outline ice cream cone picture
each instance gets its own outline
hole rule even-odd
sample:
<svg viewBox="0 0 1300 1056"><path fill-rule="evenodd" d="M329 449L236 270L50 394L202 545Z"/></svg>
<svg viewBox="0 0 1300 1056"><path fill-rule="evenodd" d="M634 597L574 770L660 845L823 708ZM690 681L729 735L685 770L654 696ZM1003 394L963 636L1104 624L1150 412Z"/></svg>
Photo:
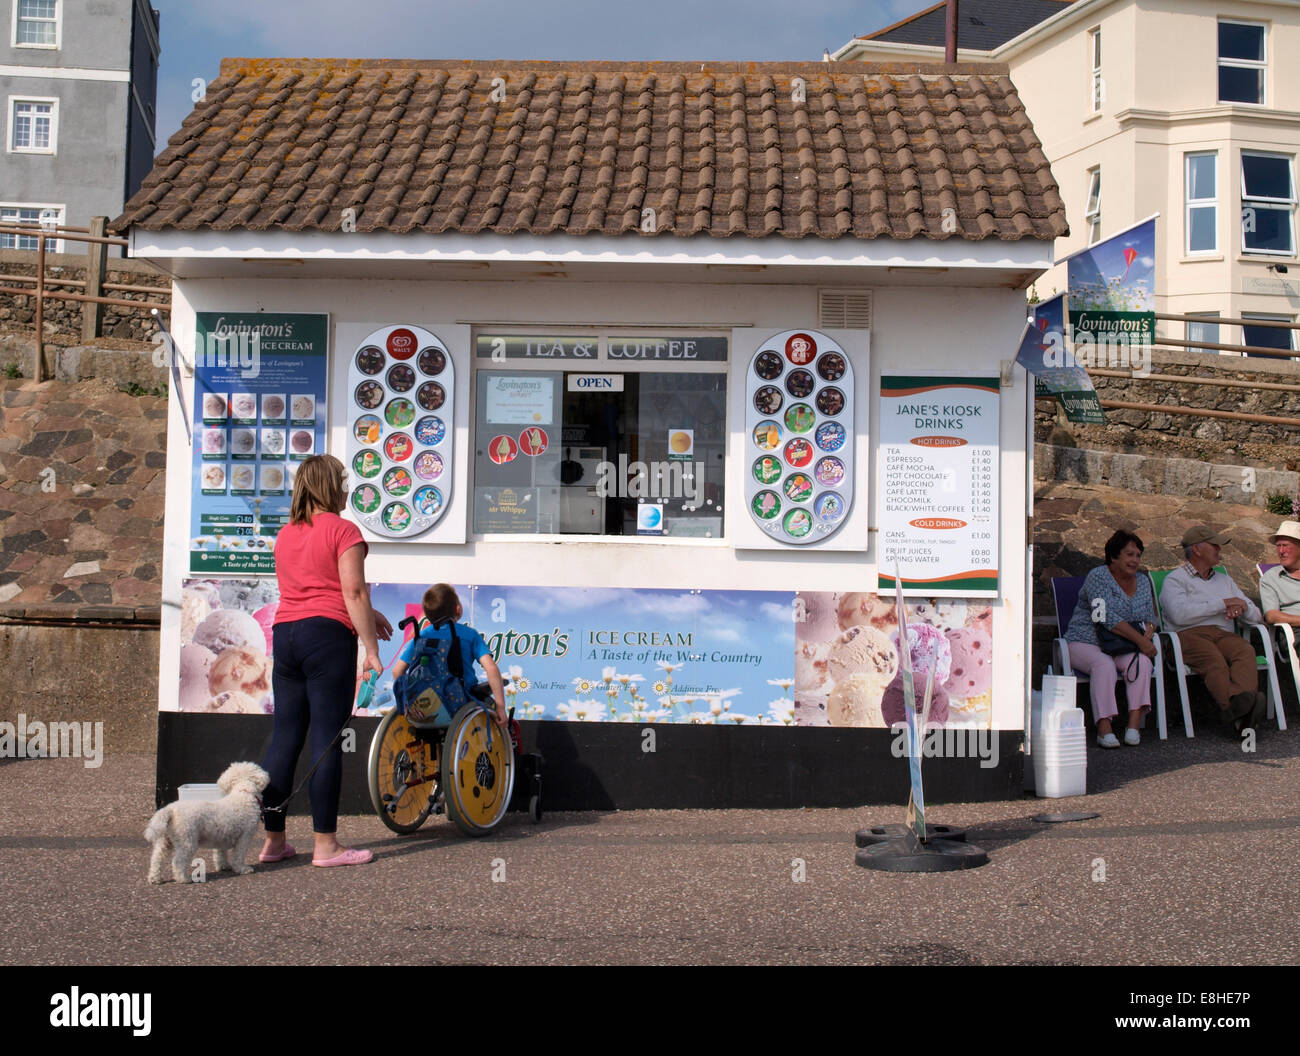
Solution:
<svg viewBox="0 0 1300 1056"><path fill-rule="evenodd" d="M525 455L535 457L544 453L548 446L549 438L544 430L536 427L529 427L520 434L519 445Z"/></svg>
<svg viewBox="0 0 1300 1056"><path fill-rule="evenodd" d="M488 454L493 463L501 465L511 462L518 456L519 448L514 439L508 435L503 434L495 437L488 444Z"/></svg>

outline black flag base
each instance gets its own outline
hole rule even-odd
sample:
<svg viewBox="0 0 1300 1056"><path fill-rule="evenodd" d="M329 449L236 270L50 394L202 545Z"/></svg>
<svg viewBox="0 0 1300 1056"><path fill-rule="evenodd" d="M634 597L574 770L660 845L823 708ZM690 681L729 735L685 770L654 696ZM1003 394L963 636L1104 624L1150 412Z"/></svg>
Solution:
<svg viewBox="0 0 1300 1056"><path fill-rule="evenodd" d="M856 865L867 869L896 872L940 872L979 867L989 863L987 853L977 846L965 842L965 830L939 825L927 825L927 839L922 843L906 825L892 824L860 829L854 836L859 849L855 856Z"/></svg>

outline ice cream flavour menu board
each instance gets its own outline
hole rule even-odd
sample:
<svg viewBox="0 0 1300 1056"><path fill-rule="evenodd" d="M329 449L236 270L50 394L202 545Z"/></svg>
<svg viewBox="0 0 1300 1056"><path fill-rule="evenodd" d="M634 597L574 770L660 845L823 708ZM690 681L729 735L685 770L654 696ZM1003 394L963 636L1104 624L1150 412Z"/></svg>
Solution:
<svg viewBox="0 0 1300 1056"><path fill-rule="evenodd" d="M843 522L854 498L853 374L848 355L835 341L816 331L789 330L764 340L752 359L746 375L745 496L751 518L767 536L784 544L802 545L818 543L834 534Z"/></svg>
<svg viewBox="0 0 1300 1056"><path fill-rule="evenodd" d="M881 378L878 489L878 550L879 590L893 592L896 566L905 594L997 595L999 539L999 378L981 377L886 376Z"/></svg>
<svg viewBox="0 0 1300 1056"><path fill-rule="evenodd" d="M294 471L302 460L325 449L328 315L318 314L200 312L196 317L193 451L192 455L190 571L206 573L273 574L274 537L288 517Z"/></svg>
<svg viewBox="0 0 1300 1056"><path fill-rule="evenodd" d="M445 512L451 497L453 462L454 363L445 345L432 333L415 325L399 324L378 329L344 354L349 354L346 464L350 472L349 513L356 521L377 535L395 539L413 539L433 527Z"/></svg>

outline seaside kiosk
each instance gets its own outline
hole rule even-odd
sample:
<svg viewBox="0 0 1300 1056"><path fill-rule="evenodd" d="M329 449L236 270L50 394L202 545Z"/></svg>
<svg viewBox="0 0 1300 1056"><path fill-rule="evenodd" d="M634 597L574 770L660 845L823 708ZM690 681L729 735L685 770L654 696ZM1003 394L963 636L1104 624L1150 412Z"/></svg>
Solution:
<svg viewBox="0 0 1300 1056"><path fill-rule="evenodd" d="M301 459L329 451L349 467L349 510L368 542L373 601L396 625L433 581L452 582L498 658L528 744L544 753L549 808L851 805L905 799L907 766L890 725L902 719L899 649L934 691L931 720L956 734L926 770L931 801L1018 795L1026 695L1026 378L1009 368L1025 316L1025 287L1052 264L1052 240L1067 230L1056 183L1004 67L835 64L568 63L228 59L117 222L132 252L174 275L172 324L179 382L170 411L159 714L159 797L259 749L270 732L270 630L277 602L272 551ZM364 810L364 747L375 720L361 716L343 806ZM910 640L900 643L894 607L897 575L906 594Z"/></svg>

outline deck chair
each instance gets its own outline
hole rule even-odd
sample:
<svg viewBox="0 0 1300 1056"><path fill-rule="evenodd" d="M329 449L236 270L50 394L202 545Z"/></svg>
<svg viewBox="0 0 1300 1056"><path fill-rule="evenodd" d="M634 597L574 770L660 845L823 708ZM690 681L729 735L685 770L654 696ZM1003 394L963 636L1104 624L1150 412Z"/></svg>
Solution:
<svg viewBox="0 0 1300 1056"><path fill-rule="evenodd" d="M1058 637L1053 640L1051 659L1047 673L1074 676L1081 685L1089 681L1089 675L1074 672L1070 663L1068 645L1065 634L1072 615L1085 577L1075 577L1058 577L1051 580L1058 632ZM1153 662L1154 696L1159 740L1167 739L1167 728L1161 646L1158 635L1155 642L1157 656ZM1190 736L1190 722L1187 706L1184 701L1184 716ZM1117 683L1121 677L1117 671L1116 677Z"/></svg>
<svg viewBox="0 0 1300 1056"><path fill-rule="evenodd" d="M1281 699L1271 638L1267 625L1238 622L1238 634L1244 626L1246 640L1257 639L1260 648L1256 658L1257 670L1262 670L1266 676L1267 717L1272 718L1276 715L1281 729L1285 729L1285 719L1281 709ZM1160 635L1169 641L1169 651L1172 658L1189 738L1193 735L1186 678L1190 675L1199 677L1197 672L1184 662L1180 644L1176 633L1161 629ZM1154 592L1158 626L1163 627L1164 620L1160 602L1160 590L1165 579L1172 570L1154 570L1148 572ZM1213 571L1226 575L1226 567L1216 564Z"/></svg>
<svg viewBox="0 0 1300 1056"><path fill-rule="evenodd" d="M1300 658L1297 654L1294 630L1290 624L1276 624L1272 628L1276 637L1276 644L1279 654L1287 660L1298 696L1300 696ZM1279 693L1278 702L1279 729L1286 729L1284 709ZM1256 567L1258 576L1262 578L1263 574L1279 564L1275 563L1259 563Z"/></svg>

